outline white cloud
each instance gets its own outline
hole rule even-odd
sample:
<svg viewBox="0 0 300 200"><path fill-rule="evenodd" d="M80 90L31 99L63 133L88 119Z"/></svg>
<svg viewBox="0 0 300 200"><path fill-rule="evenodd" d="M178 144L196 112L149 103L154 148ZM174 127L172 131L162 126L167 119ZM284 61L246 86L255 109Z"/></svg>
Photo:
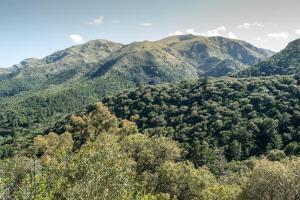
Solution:
<svg viewBox="0 0 300 200"><path fill-rule="evenodd" d="M300 35L300 29L296 30L295 29L295 33Z"/></svg>
<svg viewBox="0 0 300 200"><path fill-rule="evenodd" d="M203 33L197 32L194 28L186 29L184 32L180 30L178 30L175 32L169 34L169 36L182 35L186 34L190 34L198 36L200 35L208 37L216 36L220 36L227 37L233 39L237 39L238 37L232 32L227 32L227 29L223 26L221 26Z"/></svg>
<svg viewBox="0 0 300 200"><path fill-rule="evenodd" d="M227 34L228 38L234 39L238 39L238 37L232 32L230 32Z"/></svg>
<svg viewBox="0 0 300 200"><path fill-rule="evenodd" d="M259 22L250 23L246 22L238 26L238 29L249 29L253 27L259 28L263 28L265 25L262 23L257 23Z"/></svg>
<svg viewBox="0 0 300 200"><path fill-rule="evenodd" d="M240 25L237 27L240 29L248 29L252 26L251 25L250 23L244 23Z"/></svg>
<svg viewBox="0 0 300 200"><path fill-rule="evenodd" d="M152 26L154 24L147 22L143 23L141 23L140 26Z"/></svg>
<svg viewBox="0 0 300 200"><path fill-rule="evenodd" d="M215 36L221 36L225 34L223 33L225 33L227 29L223 26L219 26L221 27L218 27L214 29L208 31L204 33L199 34L201 35L206 36L208 37Z"/></svg>
<svg viewBox="0 0 300 200"><path fill-rule="evenodd" d="M84 42L84 41L81 35L77 34L71 34L69 37L71 41L75 43L76 44L80 44Z"/></svg>
<svg viewBox="0 0 300 200"><path fill-rule="evenodd" d="M87 24L92 25L99 25L103 23L104 19L104 17L103 16L99 16L97 17L91 21L89 22L87 22Z"/></svg>
<svg viewBox="0 0 300 200"><path fill-rule="evenodd" d="M197 35L201 35L201 34L197 32L192 28L191 29L187 29L186 32L188 34Z"/></svg>
<svg viewBox="0 0 300 200"><path fill-rule="evenodd" d="M285 32L280 32L276 33L271 33L267 34L267 38L268 37L272 39L280 40L283 39L287 39L289 37L289 33Z"/></svg>
<svg viewBox="0 0 300 200"><path fill-rule="evenodd" d="M226 31L226 28L223 26L219 26L221 27L217 27L216 30L219 31Z"/></svg>
<svg viewBox="0 0 300 200"><path fill-rule="evenodd" d="M184 33L182 31L178 30L173 33L169 33L169 37L170 36L183 35Z"/></svg>

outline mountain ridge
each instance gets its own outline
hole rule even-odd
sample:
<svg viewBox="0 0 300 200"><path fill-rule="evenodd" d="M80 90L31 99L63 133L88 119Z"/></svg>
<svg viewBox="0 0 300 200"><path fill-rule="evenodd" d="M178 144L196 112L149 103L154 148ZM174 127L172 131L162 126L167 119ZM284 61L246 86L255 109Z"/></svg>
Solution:
<svg viewBox="0 0 300 200"><path fill-rule="evenodd" d="M260 76L281 75L287 75L296 74L300 72L300 39L296 39L288 44L286 48L271 57L270 58L247 69L238 73L239 76Z"/></svg>

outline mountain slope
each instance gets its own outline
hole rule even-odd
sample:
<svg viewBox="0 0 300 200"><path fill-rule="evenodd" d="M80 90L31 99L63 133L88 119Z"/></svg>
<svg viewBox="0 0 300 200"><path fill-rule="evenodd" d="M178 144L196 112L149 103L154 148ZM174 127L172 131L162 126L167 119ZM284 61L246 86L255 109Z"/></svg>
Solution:
<svg viewBox="0 0 300 200"><path fill-rule="evenodd" d="M178 56L182 57L188 61L199 70L200 73L215 76L222 76L227 74L230 72L235 72L239 70L244 69L259 62L264 60L274 54L267 50L257 48L250 44L242 41L236 40L220 37L205 37L189 35L183 36L176 36L167 38L158 42L167 46L168 50Z"/></svg>
<svg viewBox="0 0 300 200"><path fill-rule="evenodd" d="M297 74L300 70L300 39L298 39L288 44L288 46L283 50L277 54L276 54L269 59L258 64L245 70L240 72L239 75L242 76L259 76L280 75Z"/></svg>
<svg viewBox="0 0 300 200"><path fill-rule="evenodd" d="M282 149L289 155L300 154L300 111L299 106L300 76L277 76L262 78L220 78L204 79L197 81L188 81L180 83L144 87L104 99L103 101L117 117L135 121L140 130L151 135L169 137L181 143L187 153L186 157L198 165L204 164L215 149L221 149L227 159L232 160L246 159L252 156L258 156L264 154L273 149ZM205 152L205 154L199 154L199 150Z"/></svg>
<svg viewBox="0 0 300 200"><path fill-rule="evenodd" d="M50 74L54 73L54 74L67 69L72 68L80 64L87 63L96 63L100 60L108 56L113 52L117 50L123 46L122 44L112 42L104 40L93 40L84 44L71 47L64 50L58 51L40 60L36 59L27 59L19 64L12 66L19 70L15 77L17 77L33 75L33 73Z"/></svg>
<svg viewBox="0 0 300 200"><path fill-rule="evenodd" d="M114 51L122 47L123 45L104 40L94 40L85 44L74 46L64 50L58 51L42 59L38 59L30 58L23 61L19 64L15 65L11 68L7 68L12 72L0 76L0 97L12 96L24 91L40 89L47 87L52 84L61 84L71 79L81 77L91 69L95 63L111 54Z"/></svg>
<svg viewBox="0 0 300 200"><path fill-rule="evenodd" d="M109 70L127 73L127 75L133 74L143 80L136 81L150 84L164 82L172 80L183 80L187 77L194 78L202 75L221 76L247 68L251 65L255 64L264 60L271 56L273 52L257 48L245 42L221 37L205 37L189 35L183 36L175 36L152 42L147 41L143 42L138 42L130 44L114 52L100 64L98 70L92 76L100 76Z"/></svg>
<svg viewBox="0 0 300 200"><path fill-rule="evenodd" d="M191 64L181 57L172 54L165 50L165 46L155 42L150 42L146 41L144 42L136 42L126 46L120 50L116 51L103 61L95 71L91 73L91 77L98 77L103 75L108 76L112 76L115 74L121 74L129 79L133 80L137 85L154 84L168 82L178 81L187 79L198 78L197 70Z"/></svg>

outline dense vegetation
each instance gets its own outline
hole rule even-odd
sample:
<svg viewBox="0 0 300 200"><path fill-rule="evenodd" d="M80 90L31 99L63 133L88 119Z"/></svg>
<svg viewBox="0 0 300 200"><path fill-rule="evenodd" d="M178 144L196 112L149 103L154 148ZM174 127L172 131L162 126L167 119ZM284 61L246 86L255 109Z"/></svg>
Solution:
<svg viewBox="0 0 300 200"><path fill-rule="evenodd" d="M218 37L209 38L188 35L171 37L155 42L140 42L124 45L101 40L93 41L57 52L40 60L36 59L27 59L12 69L0 70L0 199L10 200L19 199L72 199L99 199L188 200L192 199L207 200L283 200L300 200L300 85L300 75L296 75L299 67L299 40L292 43L283 51L264 62L255 64L271 56L272 52L257 48L245 42ZM238 75L246 78L212 78L207 76L221 76L233 73L242 70ZM86 106L102 98L105 106L101 103ZM256 75L281 75L266 77L250 77ZM247 69L250 65L256 65Z"/></svg>
<svg viewBox="0 0 300 200"><path fill-rule="evenodd" d="M28 145L26 141L31 139L37 133L42 132L70 113L78 109L82 109L86 105L92 104L102 97L114 94L114 91L120 91L134 87L133 83L128 82L124 79L119 78L117 79L105 79L94 82L83 83L80 81L63 86L53 86L50 88L41 91L26 93L12 97L3 99L0 103L1 108L0 113L0 158L12 156L20 150Z"/></svg>
<svg viewBox="0 0 300 200"><path fill-rule="evenodd" d="M164 137L151 137L139 133L134 123L126 120L121 120L112 115L102 104L98 103L87 111L77 115L71 115L68 119L66 124L61 124L65 132L59 135L52 132L44 136L35 136L34 143L22 156L6 159L0 161L0 199L63 199L121 199L166 200L171 199L186 200L197 199L212 200L216 199L221 200L249 199L262 200L270 199L277 200L285 199L290 200L298 200L300 193L300 160L296 158L284 159L276 153L269 158L281 161L270 161L265 158L258 160L251 160L243 162L234 162L221 166L217 163L215 168L221 167L226 168L226 173L216 175L207 167L194 167L192 163L183 160L181 156L182 150L176 142Z"/></svg>
<svg viewBox="0 0 300 200"><path fill-rule="evenodd" d="M300 76L279 76L277 77L253 78L240 78L204 79L197 81L189 81L176 84L168 84L157 86L149 86L111 97L104 100L113 113L122 118L130 119L136 122L140 130L146 132L150 135L157 135L171 138L181 143L186 151L186 157L198 166L212 162L216 159L221 160L224 155L228 160L237 160L246 159L250 157L265 154L274 149L279 149L290 155L300 155L300 104L299 100L300 90Z"/></svg>

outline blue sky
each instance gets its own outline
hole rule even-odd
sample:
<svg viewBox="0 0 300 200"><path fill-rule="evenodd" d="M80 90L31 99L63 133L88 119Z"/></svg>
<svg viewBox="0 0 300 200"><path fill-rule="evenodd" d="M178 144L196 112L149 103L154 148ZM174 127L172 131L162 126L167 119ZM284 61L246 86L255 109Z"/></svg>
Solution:
<svg viewBox="0 0 300 200"><path fill-rule="evenodd" d="M17 63L26 58L32 57L41 58L57 50L93 39L105 39L125 43L129 43L133 41L156 40L170 35L191 33L197 35L204 35L208 36L217 35L245 40L257 46L279 51L290 41L300 36L300 14L299 10L300 4L299 0L181 0L55 0L0 0L0 67L7 67Z"/></svg>

